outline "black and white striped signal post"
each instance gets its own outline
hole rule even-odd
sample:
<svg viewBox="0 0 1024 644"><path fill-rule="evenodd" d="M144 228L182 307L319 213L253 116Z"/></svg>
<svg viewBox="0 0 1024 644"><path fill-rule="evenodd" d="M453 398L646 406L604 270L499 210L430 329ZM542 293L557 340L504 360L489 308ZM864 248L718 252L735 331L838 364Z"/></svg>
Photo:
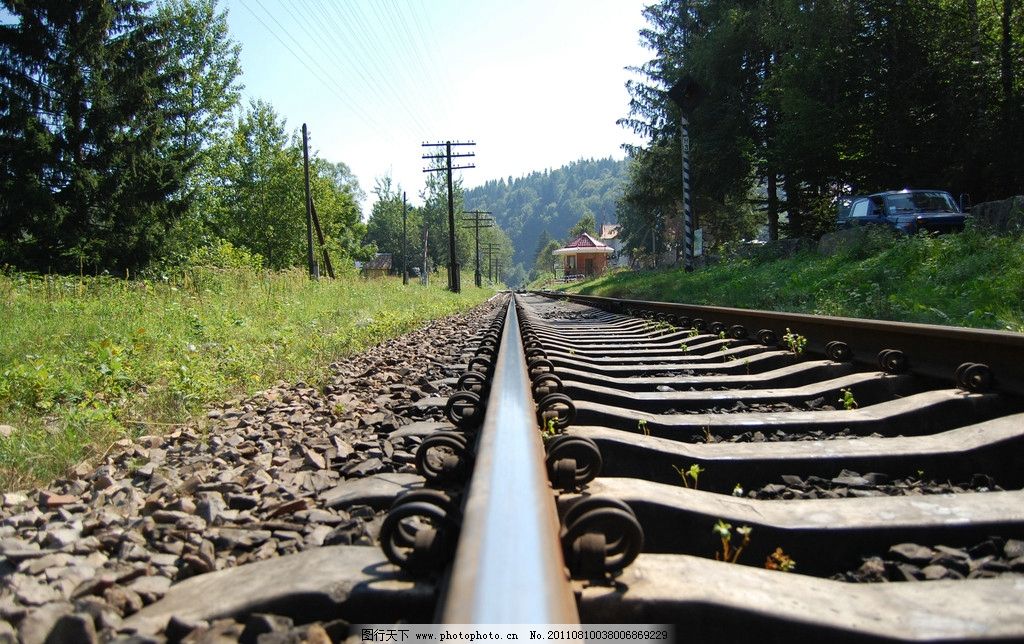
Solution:
<svg viewBox="0 0 1024 644"><path fill-rule="evenodd" d="M693 216L691 198L689 154L690 150L689 139L689 116L702 98L703 92L700 86L689 76L685 76L671 87L668 93L669 97L680 109L682 172L683 194L684 236L684 267L687 272L691 272L693 268L694 244Z"/></svg>

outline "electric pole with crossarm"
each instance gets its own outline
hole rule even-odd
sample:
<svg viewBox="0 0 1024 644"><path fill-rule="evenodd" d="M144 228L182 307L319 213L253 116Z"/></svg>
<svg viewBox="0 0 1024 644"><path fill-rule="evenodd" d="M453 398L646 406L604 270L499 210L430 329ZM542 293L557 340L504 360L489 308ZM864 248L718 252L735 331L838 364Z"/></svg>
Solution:
<svg viewBox="0 0 1024 644"><path fill-rule="evenodd" d="M457 294L461 291L459 267L456 255L454 204L452 170L475 168L474 164L452 167L452 159L474 157L475 153L452 154L452 146L475 146L475 142L457 142L447 141L443 143L423 143L421 147L445 147L445 155L423 155L422 158L436 161L446 159L446 165L442 167L434 167L424 168L422 172L435 172L443 170L447 171L449 241L449 290Z"/></svg>
<svg viewBox="0 0 1024 644"><path fill-rule="evenodd" d="M463 222L470 224L464 228L475 228L475 283L478 288L482 286L482 277L480 259L480 228L486 228L493 227L493 220L489 219L488 215L493 214L489 211L474 210L472 211L463 211ZM472 215L468 218L466 215Z"/></svg>

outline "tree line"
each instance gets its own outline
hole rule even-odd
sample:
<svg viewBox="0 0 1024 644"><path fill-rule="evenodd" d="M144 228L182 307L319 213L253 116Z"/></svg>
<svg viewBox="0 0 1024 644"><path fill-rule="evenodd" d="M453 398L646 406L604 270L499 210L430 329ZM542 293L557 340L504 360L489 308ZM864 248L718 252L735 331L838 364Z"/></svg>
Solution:
<svg viewBox="0 0 1024 644"><path fill-rule="evenodd" d="M538 271L550 270L550 256L540 252L554 239L563 239L571 228L582 220L591 222L588 230L593 234L600 223L613 223L616 219L616 204L622 195L627 163L612 158L580 160L555 169L534 172L522 177L493 180L466 191L466 200L472 207L493 211L498 222L508 233L515 250L512 260L522 271L524 279L534 280Z"/></svg>
<svg viewBox="0 0 1024 644"><path fill-rule="evenodd" d="M304 201L301 139L266 101L241 102L240 46L230 37L225 13L214 0L164 0L154 5L137 0L2 0L7 16L0 26L0 264L40 272L134 272L157 264L181 262L201 248L237 247L257 256L264 267L283 268L304 263ZM360 211L361 190L347 165L319 158L312 150L311 188L330 251L342 261L371 256Z"/></svg>
<svg viewBox="0 0 1024 644"><path fill-rule="evenodd" d="M449 254L447 179L443 172L427 173L426 187L418 194L423 203L419 206L405 205L405 220L403 229L403 189L386 176L376 179L374 190L377 200L372 208L367 225L366 241L380 251L392 254L392 270L401 271L407 256L408 268L418 267L433 271L447 266ZM500 269L500 279L515 286L523 281L511 262L513 253L511 240L499 226L480 228L479 235L481 271L486 280L489 273L487 261L494 259ZM476 232L465 220L465 192L460 178L453 181L453 200L456 223L456 258L463 271L474 271L476 259ZM403 230L407 241L403 247Z"/></svg>
<svg viewBox="0 0 1024 644"><path fill-rule="evenodd" d="M703 99L690 115L691 165L695 216L708 237L718 244L756 235L814 237L834 224L839 196L910 187L942 188L983 202L1024 192L1024 128L1021 99L1024 88L1024 21L1019 0L921 0L914 2L895 0L661 0L643 10L648 26L640 32L641 41L655 53L651 61L635 69L640 78L627 84L631 112L619 123L646 138L645 145L630 147L629 178L618 211L626 244L638 247L655 239L660 251L672 244L681 209L680 112L667 97L667 89L686 76L703 89Z"/></svg>

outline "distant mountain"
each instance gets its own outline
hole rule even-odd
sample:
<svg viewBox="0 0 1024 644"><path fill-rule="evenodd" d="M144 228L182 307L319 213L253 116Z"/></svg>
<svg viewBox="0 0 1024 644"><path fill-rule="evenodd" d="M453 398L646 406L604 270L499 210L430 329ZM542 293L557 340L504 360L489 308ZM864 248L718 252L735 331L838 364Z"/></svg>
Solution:
<svg viewBox="0 0 1024 644"><path fill-rule="evenodd" d="M514 246L513 261L523 266L527 271L531 268L538 240L545 229L552 238L561 239L565 237L570 227L588 212L593 214L598 225L616 222L615 209L616 201L622 194L627 165L626 161L608 158L595 160L580 160L554 170L532 173L523 177L487 181L484 185L465 190L465 208L491 211L498 224L509 236Z"/></svg>

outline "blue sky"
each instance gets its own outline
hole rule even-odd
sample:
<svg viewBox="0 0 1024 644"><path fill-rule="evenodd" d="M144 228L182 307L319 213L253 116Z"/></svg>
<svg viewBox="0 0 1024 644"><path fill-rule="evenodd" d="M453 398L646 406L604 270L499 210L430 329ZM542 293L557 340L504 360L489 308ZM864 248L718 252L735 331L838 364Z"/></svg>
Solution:
<svg viewBox="0 0 1024 644"><path fill-rule="evenodd" d="M475 140L476 168L461 172L467 188L500 177L517 176L589 157L623 156L620 144L637 139L614 122L627 113L628 99L623 83L632 76L622 68L649 60L650 52L638 45L644 0L363 0L222 0L233 36L242 46L244 96L269 100L293 130L306 121L313 137L312 146L326 159L348 163L369 196L376 177L390 174L416 204L424 185L422 141Z"/></svg>

